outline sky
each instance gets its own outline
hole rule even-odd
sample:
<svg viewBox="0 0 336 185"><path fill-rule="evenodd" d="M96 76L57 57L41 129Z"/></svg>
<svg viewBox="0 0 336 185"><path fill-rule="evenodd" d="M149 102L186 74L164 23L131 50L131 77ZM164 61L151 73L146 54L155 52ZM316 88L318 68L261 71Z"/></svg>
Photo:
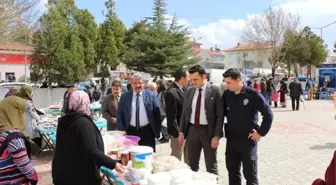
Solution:
<svg viewBox="0 0 336 185"><path fill-rule="evenodd" d="M241 42L241 34L245 24L251 17L262 13L271 6L281 6L285 11L300 15L300 27L309 26L313 28L320 28L331 23L336 21L336 0L166 0L167 6L167 18L175 14L179 20L180 24L189 26L192 38L194 38L203 44L201 48L210 48L216 45L221 49L225 49L234 47ZM133 23L147 17L152 15L153 0L116 0L116 9L118 17L123 21L127 28L131 27ZM75 0L76 4L79 8L88 9L94 16L98 23L103 22L105 18L102 11L105 10L104 0ZM332 49L336 39L336 24L323 29L323 38L328 45L328 49ZM314 32L320 36L320 29L313 29ZM47 0L41 0L41 7Z"/></svg>

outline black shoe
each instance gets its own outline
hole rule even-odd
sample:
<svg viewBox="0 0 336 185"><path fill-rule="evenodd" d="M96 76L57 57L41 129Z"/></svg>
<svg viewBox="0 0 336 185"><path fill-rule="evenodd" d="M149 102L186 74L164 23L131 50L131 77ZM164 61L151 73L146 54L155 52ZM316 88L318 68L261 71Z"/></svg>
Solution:
<svg viewBox="0 0 336 185"><path fill-rule="evenodd" d="M169 139L163 138L158 141L161 143L168 143L169 141Z"/></svg>

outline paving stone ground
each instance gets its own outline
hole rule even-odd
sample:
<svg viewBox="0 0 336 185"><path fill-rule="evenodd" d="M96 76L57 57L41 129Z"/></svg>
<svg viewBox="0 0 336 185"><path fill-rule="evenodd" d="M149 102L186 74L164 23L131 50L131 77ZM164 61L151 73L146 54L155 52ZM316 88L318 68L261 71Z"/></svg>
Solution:
<svg viewBox="0 0 336 185"><path fill-rule="evenodd" d="M315 100L305 102L305 109L301 106L301 111L293 111L289 108L291 103L286 109L280 108L273 108L275 119L270 133L259 142L259 179L261 185L310 185L315 178L324 177L324 173L332 158L333 152L336 148L336 122L334 119L335 110L331 100ZM38 172L40 185L51 185L51 163L52 155L48 155L40 159L33 160L35 167ZM218 150L219 176L220 185L228 185L227 171L225 165L225 139L222 139ZM162 155L166 155L170 153L170 149L168 144L158 145L158 153ZM200 163L201 170L205 170L204 161L203 156Z"/></svg>

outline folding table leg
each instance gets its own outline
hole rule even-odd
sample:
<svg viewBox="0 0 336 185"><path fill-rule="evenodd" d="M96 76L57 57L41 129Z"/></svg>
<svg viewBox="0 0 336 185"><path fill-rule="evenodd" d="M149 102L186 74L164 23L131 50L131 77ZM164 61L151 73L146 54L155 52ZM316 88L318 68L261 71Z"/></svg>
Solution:
<svg viewBox="0 0 336 185"><path fill-rule="evenodd" d="M43 134L41 133L42 138L45 142L47 144L43 147L41 149L39 153L39 154L45 150L47 149L50 150L54 150L54 147L52 142L49 137L49 134Z"/></svg>

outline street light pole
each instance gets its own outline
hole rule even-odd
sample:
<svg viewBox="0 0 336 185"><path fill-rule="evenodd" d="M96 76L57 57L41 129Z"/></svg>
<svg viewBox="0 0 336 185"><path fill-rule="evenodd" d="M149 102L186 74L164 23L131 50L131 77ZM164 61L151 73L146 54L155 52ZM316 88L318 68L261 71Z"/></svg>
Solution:
<svg viewBox="0 0 336 185"><path fill-rule="evenodd" d="M313 29L319 29L320 31L320 35L323 40L323 29L328 27L334 24L336 24L336 21L335 21L331 23L319 28L310 28Z"/></svg>

